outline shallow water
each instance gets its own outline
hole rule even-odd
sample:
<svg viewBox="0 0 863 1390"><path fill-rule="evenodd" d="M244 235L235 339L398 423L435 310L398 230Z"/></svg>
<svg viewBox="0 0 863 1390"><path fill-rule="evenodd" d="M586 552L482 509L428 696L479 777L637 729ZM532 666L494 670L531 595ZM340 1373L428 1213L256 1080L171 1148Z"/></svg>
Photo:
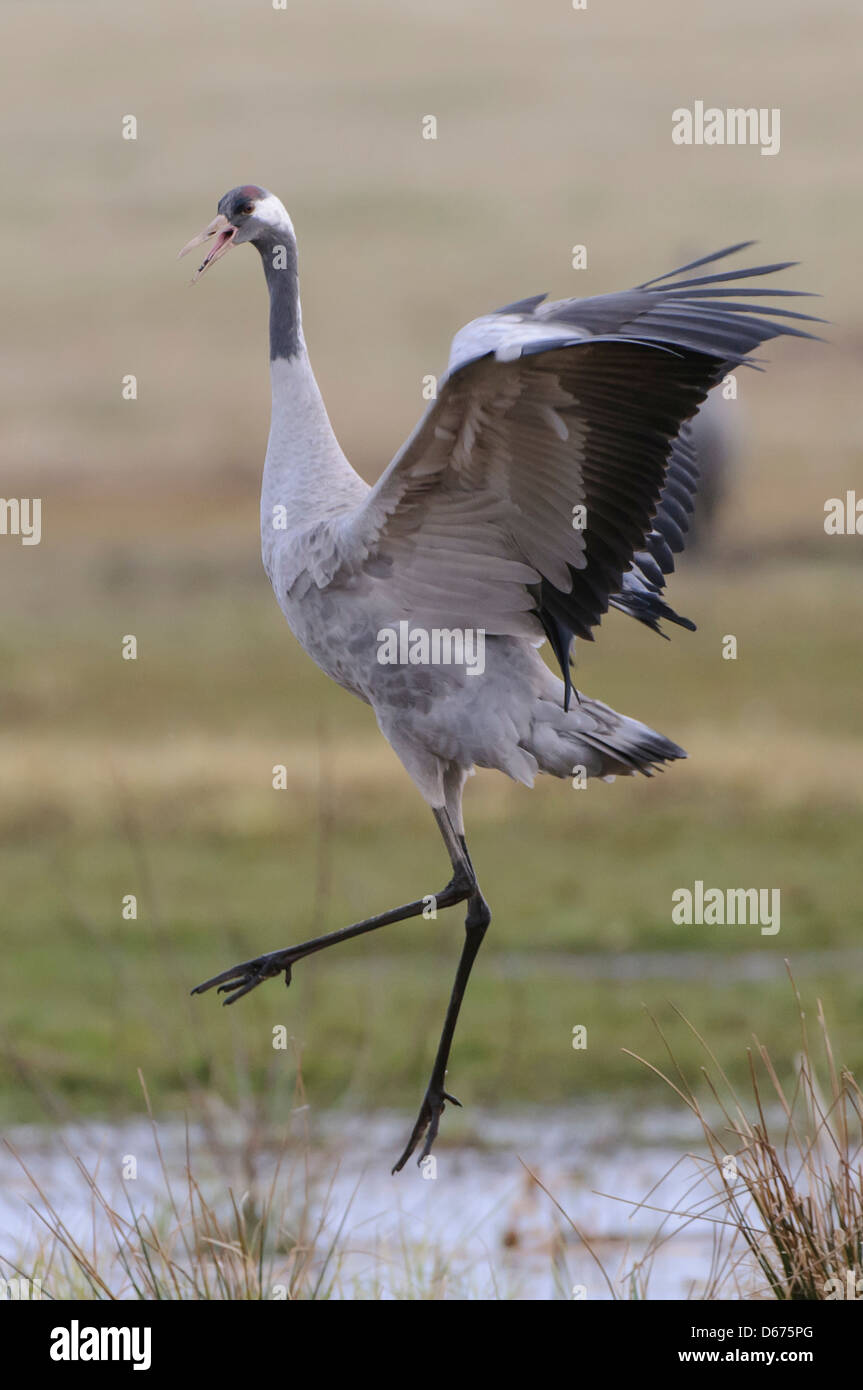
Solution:
<svg viewBox="0 0 863 1390"><path fill-rule="evenodd" d="M396 1177L388 1171L405 1138L404 1116L294 1113L276 1180L276 1208L285 1210L284 1229L297 1231L303 1205L314 1222L324 1221L319 1246L323 1253L336 1235L339 1258L328 1265L329 1276L337 1270L334 1296L369 1298L415 1297L556 1299L613 1297L609 1284L553 1201L528 1176L526 1164L587 1238L620 1296L629 1296L625 1274L644 1255L667 1210L689 1208L716 1189L716 1178L690 1191L699 1171L686 1153L703 1153L700 1128L684 1113L662 1110L635 1112L614 1104L580 1105L578 1115L547 1110L472 1117L482 1143L439 1143L427 1177L412 1162ZM92 1124L62 1128L20 1127L5 1134L30 1172L32 1182L7 1146L0 1147L0 1254L36 1277L45 1261L45 1231L26 1204L41 1205L32 1183L38 1183L71 1233L112 1260L108 1222L93 1213L88 1183L74 1160L78 1159L120 1213L166 1214L166 1189L148 1119L113 1125ZM212 1205L227 1211L229 1185L238 1197L250 1190L259 1197L273 1180L281 1147L253 1132L227 1111L206 1127L195 1125L187 1132L192 1171ZM703 1220L687 1225L675 1217L663 1228L673 1235L652 1256L646 1293L649 1298L702 1297L710 1272L714 1224ZM186 1128L171 1119L158 1126L159 1145L181 1212L185 1201ZM64 1286L56 1271L44 1284L61 1294ZM655 1210L634 1207L646 1198ZM265 1297L280 1296L265 1284Z"/></svg>

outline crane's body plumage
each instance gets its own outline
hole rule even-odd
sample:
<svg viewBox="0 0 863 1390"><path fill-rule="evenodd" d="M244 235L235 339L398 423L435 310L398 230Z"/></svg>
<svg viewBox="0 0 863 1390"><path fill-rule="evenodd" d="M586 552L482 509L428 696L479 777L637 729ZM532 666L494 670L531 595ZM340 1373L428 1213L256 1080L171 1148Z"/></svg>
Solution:
<svg viewBox="0 0 863 1390"><path fill-rule="evenodd" d="M251 240L261 255L270 296L272 414L261 496L262 559L279 604L299 643L327 675L373 708L378 724L435 815L452 863L453 878L437 899L440 907L467 902L466 941L424 1107L398 1168L426 1134L422 1155L429 1153L445 1101L444 1078L461 997L490 916L463 838L462 788L475 767L492 768L530 786L536 775L603 777L651 771L686 754L668 738L582 694L573 700L569 656L576 637L588 640L610 605L658 631L660 618L691 628L663 599L664 584L684 541L697 483L697 464L689 421L723 375L769 337L811 335L788 322L810 316L752 302L734 282L785 268L783 264L673 279L743 248L744 243L624 293L547 303L538 295L472 321L457 334L435 399L380 479L371 487L355 472L336 441L312 371L302 331L295 236L285 207L267 191L249 184L224 195L215 221L186 248L217 236L201 271L233 245ZM425 898L410 905L239 966L198 988L220 985L232 1002L254 987L314 951L420 912ZM406 625L415 630L483 634L483 663L381 660L381 635ZM554 675L537 650L547 638L564 678ZM758 298L797 294L756 286Z"/></svg>
<svg viewBox="0 0 863 1390"><path fill-rule="evenodd" d="M629 771L624 736L640 737L657 758L683 756L682 749L592 700L564 712L564 683L550 672L536 647L544 638L538 621L524 607L496 613L492 604L472 625L441 600L420 610L406 594L376 544L386 521L387 507L351 467L334 438L301 341L298 358L273 361L274 419L265 465L261 509L262 557L276 597L297 641L328 676L373 707L379 725L430 806L445 805L444 785L469 775L474 766L497 769L530 786L539 770L564 778L581 766L589 777ZM466 665L382 664L379 634L406 619L440 629L474 626L485 633L483 672L471 672ZM512 562L513 584L536 583L539 574L521 562ZM620 758L612 758L603 742L621 735ZM462 828L461 807L450 794L455 819ZM525 636L507 635L511 627Z"/></svg>

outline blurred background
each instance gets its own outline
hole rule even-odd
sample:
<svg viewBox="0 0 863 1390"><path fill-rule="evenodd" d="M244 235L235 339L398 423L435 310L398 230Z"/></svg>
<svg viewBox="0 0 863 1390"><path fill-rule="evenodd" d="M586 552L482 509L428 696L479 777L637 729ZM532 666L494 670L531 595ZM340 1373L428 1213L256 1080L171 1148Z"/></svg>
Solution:
<svg viewBox="0 0 863 1390"><path fill-rule="evenodd" d="M444 368L452 333L473 316L528 294L584 295L625 288L734 241L757 238L750 259L802 261L775 283L823 295L800 306L831 320L827 343L770 343L768 373L738 372L738 400L718 402L735 447L724 499L696 555L683 557L669 600L699 626L664 642L616 612L578 656L579 687L682 742L691 759L652 781L524 789L480 772L466 799L472 854L495 916L460 1023L449 1079L466 1110L446 1115L441 1145L484 1140L479 1115L546 1106L576 1135L591 1102L620 1107L607 1142L618 1153L626 1114L668 1100L659 1081L622 1050L658 1054L645 1008L668 1019L670 998L696 1022L732 1075L743 1074L752 1033L788 1060L799 1043L783 958L808 1000L823 999L844 1064L863 1063L860 847L863 842L860 537L825 535L824 501L860 487L859 377L863 350L857 73L863 18L852 0L617 3L496 0L293 1L282 11L263 0L131 3L8 4L3 19L7 207L0 229L6 275L2 495L42 498L42 544L0 537L3 594L0 843L4 985L0 999L0 1121L120 1119L140 1109L139 1067L160 1115L181 1114L192 1096L216 1098L228 1114L261 1103L276 1121L294 1105L298 1053L272 1051L272 1028L283 1023L299 1052L310 1113L387 1108L409 1129L425 1083L462 936L458 914L390 930L303 963L289 994L273 983L226 1013L188 988L231 963L431 891L442 881L441 853L432 820L366 710L325 679L292 641L259 563L258 490L269 412L265 288L256 256L232 255L193 290L176 250L214 215L219 195L240 182L260 182L284 199L298 232L305 337L336 431L355 467L373 481L422 412L421 378ZM671 924L671 893L696 881L782 890L781 932ZM781 109L781 150L673 145L670 112L694 103ZM288 790L272 790L273 764L288 767ZM574 1025L588 1027L588 1051L572 1051ZM124 635L137 636L138 660L120 659ZM722 660L724 635L737 636L738 660ZM587 246L588 269L572 269L573 245ZM121 917L125 894L137 895L137 921ZM684 1031L679 1055L694 1061L698 1047ZM124 116L137 117L137 140L122 139ZM437 117L437 140L421 138L427 114ZM121 397L126 375L137 377L137 400Z"/></svg>

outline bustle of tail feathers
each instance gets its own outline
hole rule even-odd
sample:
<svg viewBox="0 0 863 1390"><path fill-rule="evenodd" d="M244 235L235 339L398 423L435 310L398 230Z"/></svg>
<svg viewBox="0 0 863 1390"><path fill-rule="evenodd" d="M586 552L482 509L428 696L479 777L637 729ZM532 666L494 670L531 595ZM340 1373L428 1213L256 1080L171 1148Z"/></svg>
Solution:
<svg viewBox="0 0 863 1390"><path fill-rule="evenodd" d="M641 774L649 777L670 762L688 757L685 750L661 734L638 721L618 713L605 704L580 695L578 704L565 713L558 704L545 700L539 701L529 749L541 771L563 778L573 776L575 768L584 767L587 777L609 777Z"/></svg>

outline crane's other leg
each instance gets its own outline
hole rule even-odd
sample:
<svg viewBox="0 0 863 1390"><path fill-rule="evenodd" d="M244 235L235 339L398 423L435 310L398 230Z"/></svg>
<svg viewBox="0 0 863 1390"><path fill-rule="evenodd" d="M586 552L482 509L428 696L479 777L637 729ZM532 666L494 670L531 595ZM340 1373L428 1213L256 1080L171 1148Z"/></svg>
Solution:
<svg viewBox="0 0 863 1390"><path fill-rule="evenodd" d="M463 832L460 807L462 775L457 792L451 803L452 816L447 811L445 825L440 825L452 859L455 877L466 878L473 884L468 898L464 941L429 1084L415 1125L404 1150L392 1170L393 1174L401 1170L425 1135L418 1163L428 1156L437 1136L441 1117L447 1101L461 1105L444 1087L450 1052L461 1005L472 968L491 918L490 910L480 891ZM454 831L454 819L459 831Z"/></svg>
<svg viewBox="0 0 863 1390"><path fill-rule="evenodd" d="M389 911L296 945L243 962L202 983L192 990L192 994L201 994L216 986L218 993L227 993L224 1004L232 1004L266 980L284 973L286 985L290 985L293 965L306 956L387 925L423 914L429 907L430 895ZM446 808L432 808L449 853L454 875L445 888L434 896L436 907L445 908L470 900L477 891L475 877L466 851L462 849Z"/></svg>

